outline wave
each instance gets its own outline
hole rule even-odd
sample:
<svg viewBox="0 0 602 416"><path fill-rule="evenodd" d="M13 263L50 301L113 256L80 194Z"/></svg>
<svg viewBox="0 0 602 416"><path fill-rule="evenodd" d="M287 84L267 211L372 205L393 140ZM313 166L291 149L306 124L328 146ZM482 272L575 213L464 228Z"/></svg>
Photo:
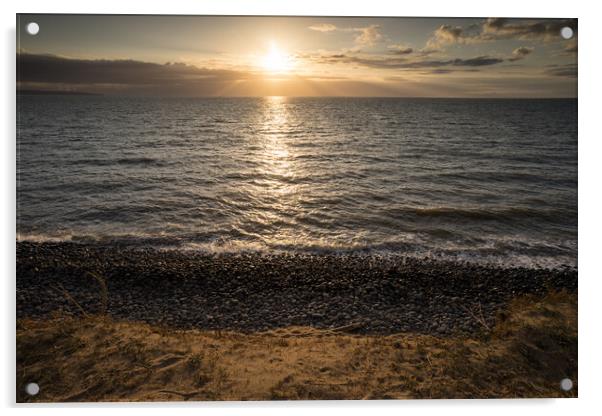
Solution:
<svg viewBox="0 0 602 416"><path fill-rule="evenodd" d="M464 246L444 245L438 248L417 242L390 242L378 244L351 243L345 244L314 242L301 243L291 242L269 243L258 241L219 238L198 240L173 236L158 236L139 234L127 234L110 236L63 234L22 234L17 234L17 242L90 244L107 247L138 248L151 248L161 250L175 250L216 255L258 254L263 255L286 254L321 255L350 255L388 258L393 257L406 257L429 260L480 264L506 268L518 267L554 269L570 267L577 269L577 259L572 249L553 246L543 243L539 244L503 240L473 247Z"/></svg>
<svg viewBox="0 0 602 416"><path fill-rule="evenodd" d="M136 165L143 165L164 166L168 163L163 159L148 157L122 157L124 158L108 159L81 159L71 160L69 163L73 165L101 166L125 165L127 166Z"/></svg>
<svg viewBox="0 0 602 416"><path fill-rule="evenodd" d="M531 219L533 218L550 220L561 219L578 214L561 210L522 208L513 207L493 209L475 208L430 207L432 208L415 208L402 210L402 211L409 212L422 217L459 217L469 219L489 220L510 219Z"/></svg>

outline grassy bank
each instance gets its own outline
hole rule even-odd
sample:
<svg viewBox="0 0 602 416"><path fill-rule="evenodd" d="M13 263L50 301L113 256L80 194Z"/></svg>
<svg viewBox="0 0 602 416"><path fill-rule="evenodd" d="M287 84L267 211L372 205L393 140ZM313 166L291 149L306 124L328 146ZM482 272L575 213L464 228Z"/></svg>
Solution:
<svg viewBox="0 0 602 416"><path fill-rule="evenodd" d="M308 327L293 327L252 334L214 331L178 330L134 322L116 321L100 316L80 318L60 316L43 320L20 319L17 324L17 398L18 402L53 401L156 401L181 400L364 399L553 397L577 397L577 299L575 294L554 291L543 298L521 297L512 301L507 311L498 315L495 325L473 336L439 337L409 333L385 336L354 335L347 332L349 328L334 330L319 330ZM37 396L28 397L23 387L30 382L38 382L41 390ZM573 380L575 388L564 393L558 385L565 376Z"/></svg>

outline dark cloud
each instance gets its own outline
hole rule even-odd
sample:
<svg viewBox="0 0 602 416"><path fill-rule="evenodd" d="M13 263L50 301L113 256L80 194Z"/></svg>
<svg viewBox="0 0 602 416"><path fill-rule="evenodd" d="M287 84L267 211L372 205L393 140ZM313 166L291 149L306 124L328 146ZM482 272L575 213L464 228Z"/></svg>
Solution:
<svg viewBox="0 0 602 416"><path fill-rule="evenodd" d="M437 48L431 47L426 47L419 49L415 49L409 46L401 44L393 44L388 46L389 53L393 55L408 55L412 54L416 57L424 57L438 53L442 52L442 50ZM361 51L356 49L357 50L347 50L349 51L357 53Z"/></svg>
<svg viewBox="0 0 602 416"><path fill-rule="evenodd" d="M576 78L578 73L577 64L566 64L564 65L549 65L545 71L546 74L549 75L563 77Z"/></svg>
<svg viewBox="0 0 602 416"><path fill-rule="evenodd" d="M494 65L500 63L504 61L503 59L485 56L479 56L479 57L468 59L455 59L451 61L451 65L458 66L485 66Z"/></svg>
<svg viewBox="0 0 602 416"><path fill-rule="evenodd" d="M516 38L519 39L530 39L547 41L552 40L560 40L560 32L562 28L566 26L571 27L575 32L577 29L577 23L576 19L550 19L535 21L530 20L526 21L503 18L489 18L484 22L480 36L484 40L492 40Z"/></svg>
<svg viewBox="0 0 602 416"><path fill-rule="evenodd" d="M17 57L17 81L20 86L42 86L59 89L68 86L72 89L109 89L113 91L126 90L152 94L193 94L208 95L217 94L229 85L252 78L252 74L234 71L202 68L181 63L160 64L130 60L112 60L102 59L94 60L65 58L60 56L19 53Z"/></svg>
<svg viewBox="0 0 602 416"><path fill-rule="evenodd" d="M403 45L389 45L389 47L388 48L391 54L400 55L406 55L414 53L414 49L410 47Z"/></svg>
<svg viewBox="0 0 602 416"><path fill-rule="evenodd" d="M479 24L472 24L465 27L446 25L442 25L434 31L432 36L426 44L430 47L437 47L441 45L458 43L459 44L467 44L509 39L540 41L547 41L562 40L560 36L560 30L566 26L571 27L575 32L577 29L577 19L556 19L534 20L513 19L501 18L490 18Z"/></svg>
<svg viewBox="0 0 602 416"><path fill-rule="evenodd" d="M487 56L482 56L466 59L460 59L460 58L444 60L412 60L402 57L369 57L344 54L331 54L329 55L321 55L313 60L322 63L342 63L355 64L372 68L389 69L415 69L430 68L453 67L480 67L494 65L504 62L504 59Z"/></svg>
<svg viewBox="0 0 602 416"><path fill-rule="evenodd" d="M242 73L232 71L207 69L181 63L158 64L131 60L95 60L73 59L51 55L41 55L22 53L17 55L17 62L18 68L17 77L19 82L37 82L83 84L105 84L152 85L170 83L204 81L208 79L233 80L244 77Z"/></svg>
<svg viewBox="0 0 602 416"><path fill-rule="evenodd" d="M454 70L445 68L436 68L426 72L432 74L437 74L439 75L444 74L448 74L454 72Z"/></svg>
<svg viewBox="0 0 602 416"><path fill-rule="evenodd" d="M528 55L532 53L535 49L532 47L527 47L523 46L518 48L517 48L512 52L512 56L508 60L512 62L520 60L524 58Z"/></svg>

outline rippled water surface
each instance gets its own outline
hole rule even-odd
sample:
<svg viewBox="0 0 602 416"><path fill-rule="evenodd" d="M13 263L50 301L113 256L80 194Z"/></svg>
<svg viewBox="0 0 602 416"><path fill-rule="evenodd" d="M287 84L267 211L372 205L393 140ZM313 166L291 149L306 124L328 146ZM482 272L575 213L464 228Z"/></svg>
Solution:
<svg viewBox="0 0 602 416"><path fill-rule="evenodd" d="M368 252L457 257L480 261L552 266L577 263L577 100L469 100L365 98L229 98L197 99L123 98L96 96L20 96L18 104L18 238L110 242L221 251L258 250Z"/></svg>

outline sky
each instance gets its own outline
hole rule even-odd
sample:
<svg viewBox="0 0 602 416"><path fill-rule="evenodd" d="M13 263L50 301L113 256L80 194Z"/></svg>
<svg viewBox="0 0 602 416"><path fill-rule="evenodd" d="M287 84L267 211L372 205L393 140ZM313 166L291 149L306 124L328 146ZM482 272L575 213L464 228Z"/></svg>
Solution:
<svg viewBox="0 0 602 416"><path fill-rule="evenodd" d="M364 96L530 98L577 97L577 19L439 18L393 18L206 16L49 15L22 15L18 17L17 38L17 87L23 89L76 91L118 95L177 96ZM26 32L28 22L37 22L41 30L34 37ZM561 28L568 26L574 30L573 39L565 40L560 35Z"/></svg>

